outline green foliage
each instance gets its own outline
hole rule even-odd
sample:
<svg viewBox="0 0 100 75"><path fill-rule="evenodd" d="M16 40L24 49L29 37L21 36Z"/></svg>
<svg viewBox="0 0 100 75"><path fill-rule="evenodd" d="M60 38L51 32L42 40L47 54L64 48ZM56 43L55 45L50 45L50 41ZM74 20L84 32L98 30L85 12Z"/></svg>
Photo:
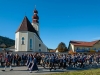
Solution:
<svg viewBox="0 0 100 75"><path fill-rule="evenodd" d="M59 52L64 52L68 51L67 47L66 47L65 43L61 42L58 46L57 48Z"/></svg>
<svg viewBox="0 0 100 75"><path fill-rule="evenodd" d="M4 43L6 46L7 47L14 46L15 44L15 40L13 40L7 37L0 36L0 45Z"/></svg>
<svg viewBox="0 0 100 75"><path fill-rule="evenodd" d="M72 71L60 73L50 74L45 74L48 75L100 75L100 69L92 69L90 70L78 71Z"/></svg>

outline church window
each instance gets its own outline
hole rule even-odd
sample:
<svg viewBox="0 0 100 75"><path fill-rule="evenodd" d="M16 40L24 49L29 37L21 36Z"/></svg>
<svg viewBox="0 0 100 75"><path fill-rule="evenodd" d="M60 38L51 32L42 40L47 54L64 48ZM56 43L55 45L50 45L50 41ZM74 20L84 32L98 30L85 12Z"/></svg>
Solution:
<svg viewBox="0 0 100 75"><path fill-rule="evenodd" d="M41 44L39 44L39 47L41 47Z"/></svg>
<svg viewBox="0 0 100 75"><path fill-rule="evenodd" d="M22 45L26 44L24 42L25 40L23 36L22 39Z"/></svg>
<svg viewBox="0 0 100 75"><path fill-rule="evenodd" d="M32 50L32 39L30 39L30 50Z"/></svg>
<svg viewBox="0 0 100 75"><path fill-rule="evenodd" d="M39 49L39 52L41 52L41 49Z"/></svg>

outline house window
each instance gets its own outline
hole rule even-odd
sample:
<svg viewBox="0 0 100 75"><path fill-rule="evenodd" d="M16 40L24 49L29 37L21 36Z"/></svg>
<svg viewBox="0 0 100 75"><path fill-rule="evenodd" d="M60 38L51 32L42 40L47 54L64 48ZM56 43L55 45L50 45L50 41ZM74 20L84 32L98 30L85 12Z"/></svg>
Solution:
<svg viewBox="0 0 100 75"><path fill-rule="evenodd" d="M39 44L39 47L41 47L41 44Z"/></svg>
<svg viewBox="0 0 100 75"><path fill-rule="evenodd" d="M26 44L25 43L25 40L23 36L22 38L22 45Z"/></svg>
<svg viewBox="0 0 100 75"><path fill-rule="evenodd" d="M39 49L39 52L41 52L41 49Z"/></svg>
<svg viewBox="0 0 100 75"><path fill-rule="evenodd" d="M89 52L90 50L90 48L87 48L86 51Z"/></svg>
<svg viewBox="0 0 100 75"><path fill-rule="evenodd" d="M82 52L85 52L85 48L82 48Z"/></svg>
<svg viewBox="0 0 100 75"><path fill-rule="evenodd" d="M82 48L82 50L85 50L85 48Z"/></svg>
<svg viewBox="0 0 100 75"><path fill-rule="evenodd" d="M80 51L78 46L76 49L76 52L79 52Z"/></svg>
<svg viewBox="0 0 100 75"><path fill-rule="evenodd" d="M90 50L90 48L87 48L87 50Z"/></svg>
<svg viewBox="0 0 100 75"><path fill-rule="evenodd" d="M96 48L93 48L93 50L96 50Z"/></svg>
<svg viewBox="0 0 100 75"><path fill-rule="evenodd" d="M100 48L97 49L100 51Z"/></svg>
<svg viewBox="0 0 100 75"><path fill-rule="evenodd" d="M32 50L32 39L30 39L30 50Z"/></svg>

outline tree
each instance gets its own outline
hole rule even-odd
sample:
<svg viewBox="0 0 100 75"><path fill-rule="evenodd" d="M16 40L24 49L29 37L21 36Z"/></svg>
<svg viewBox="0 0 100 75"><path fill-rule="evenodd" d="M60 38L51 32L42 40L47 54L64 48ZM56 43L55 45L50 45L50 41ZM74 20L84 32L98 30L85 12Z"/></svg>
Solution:
<svg viewBox="0 0 100 75"><path fill-rule="evenodd" d="M66 47L65 43L61 42L61 44L60 42L57 48L58 52L64 52L68 51L67 47Z"/></svg>
<svg viewBox="0 0 100 75"><path fill-rule="evenodd" d="M15 40L11 39L7 37L0 36L0 47L4 48L5 47L6 47L6 48L9 47L16 45L15 44ZM5 45L4 44L6 45L7 46L3 46ZM3 44L3 45L2 45L2 44Z"/></svg>

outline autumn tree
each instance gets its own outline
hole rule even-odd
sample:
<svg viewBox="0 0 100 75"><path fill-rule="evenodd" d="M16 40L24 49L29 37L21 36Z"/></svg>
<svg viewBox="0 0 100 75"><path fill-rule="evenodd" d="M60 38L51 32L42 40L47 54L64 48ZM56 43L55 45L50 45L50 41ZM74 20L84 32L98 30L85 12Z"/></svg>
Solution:
<svg viewBox="0 0 100 75"><path fill-rule="evenodd" d="M65 43L61 42L61 44L60 42L57 48L58 52L64 52L68 51L67 47L66 47Z"/></svg>

